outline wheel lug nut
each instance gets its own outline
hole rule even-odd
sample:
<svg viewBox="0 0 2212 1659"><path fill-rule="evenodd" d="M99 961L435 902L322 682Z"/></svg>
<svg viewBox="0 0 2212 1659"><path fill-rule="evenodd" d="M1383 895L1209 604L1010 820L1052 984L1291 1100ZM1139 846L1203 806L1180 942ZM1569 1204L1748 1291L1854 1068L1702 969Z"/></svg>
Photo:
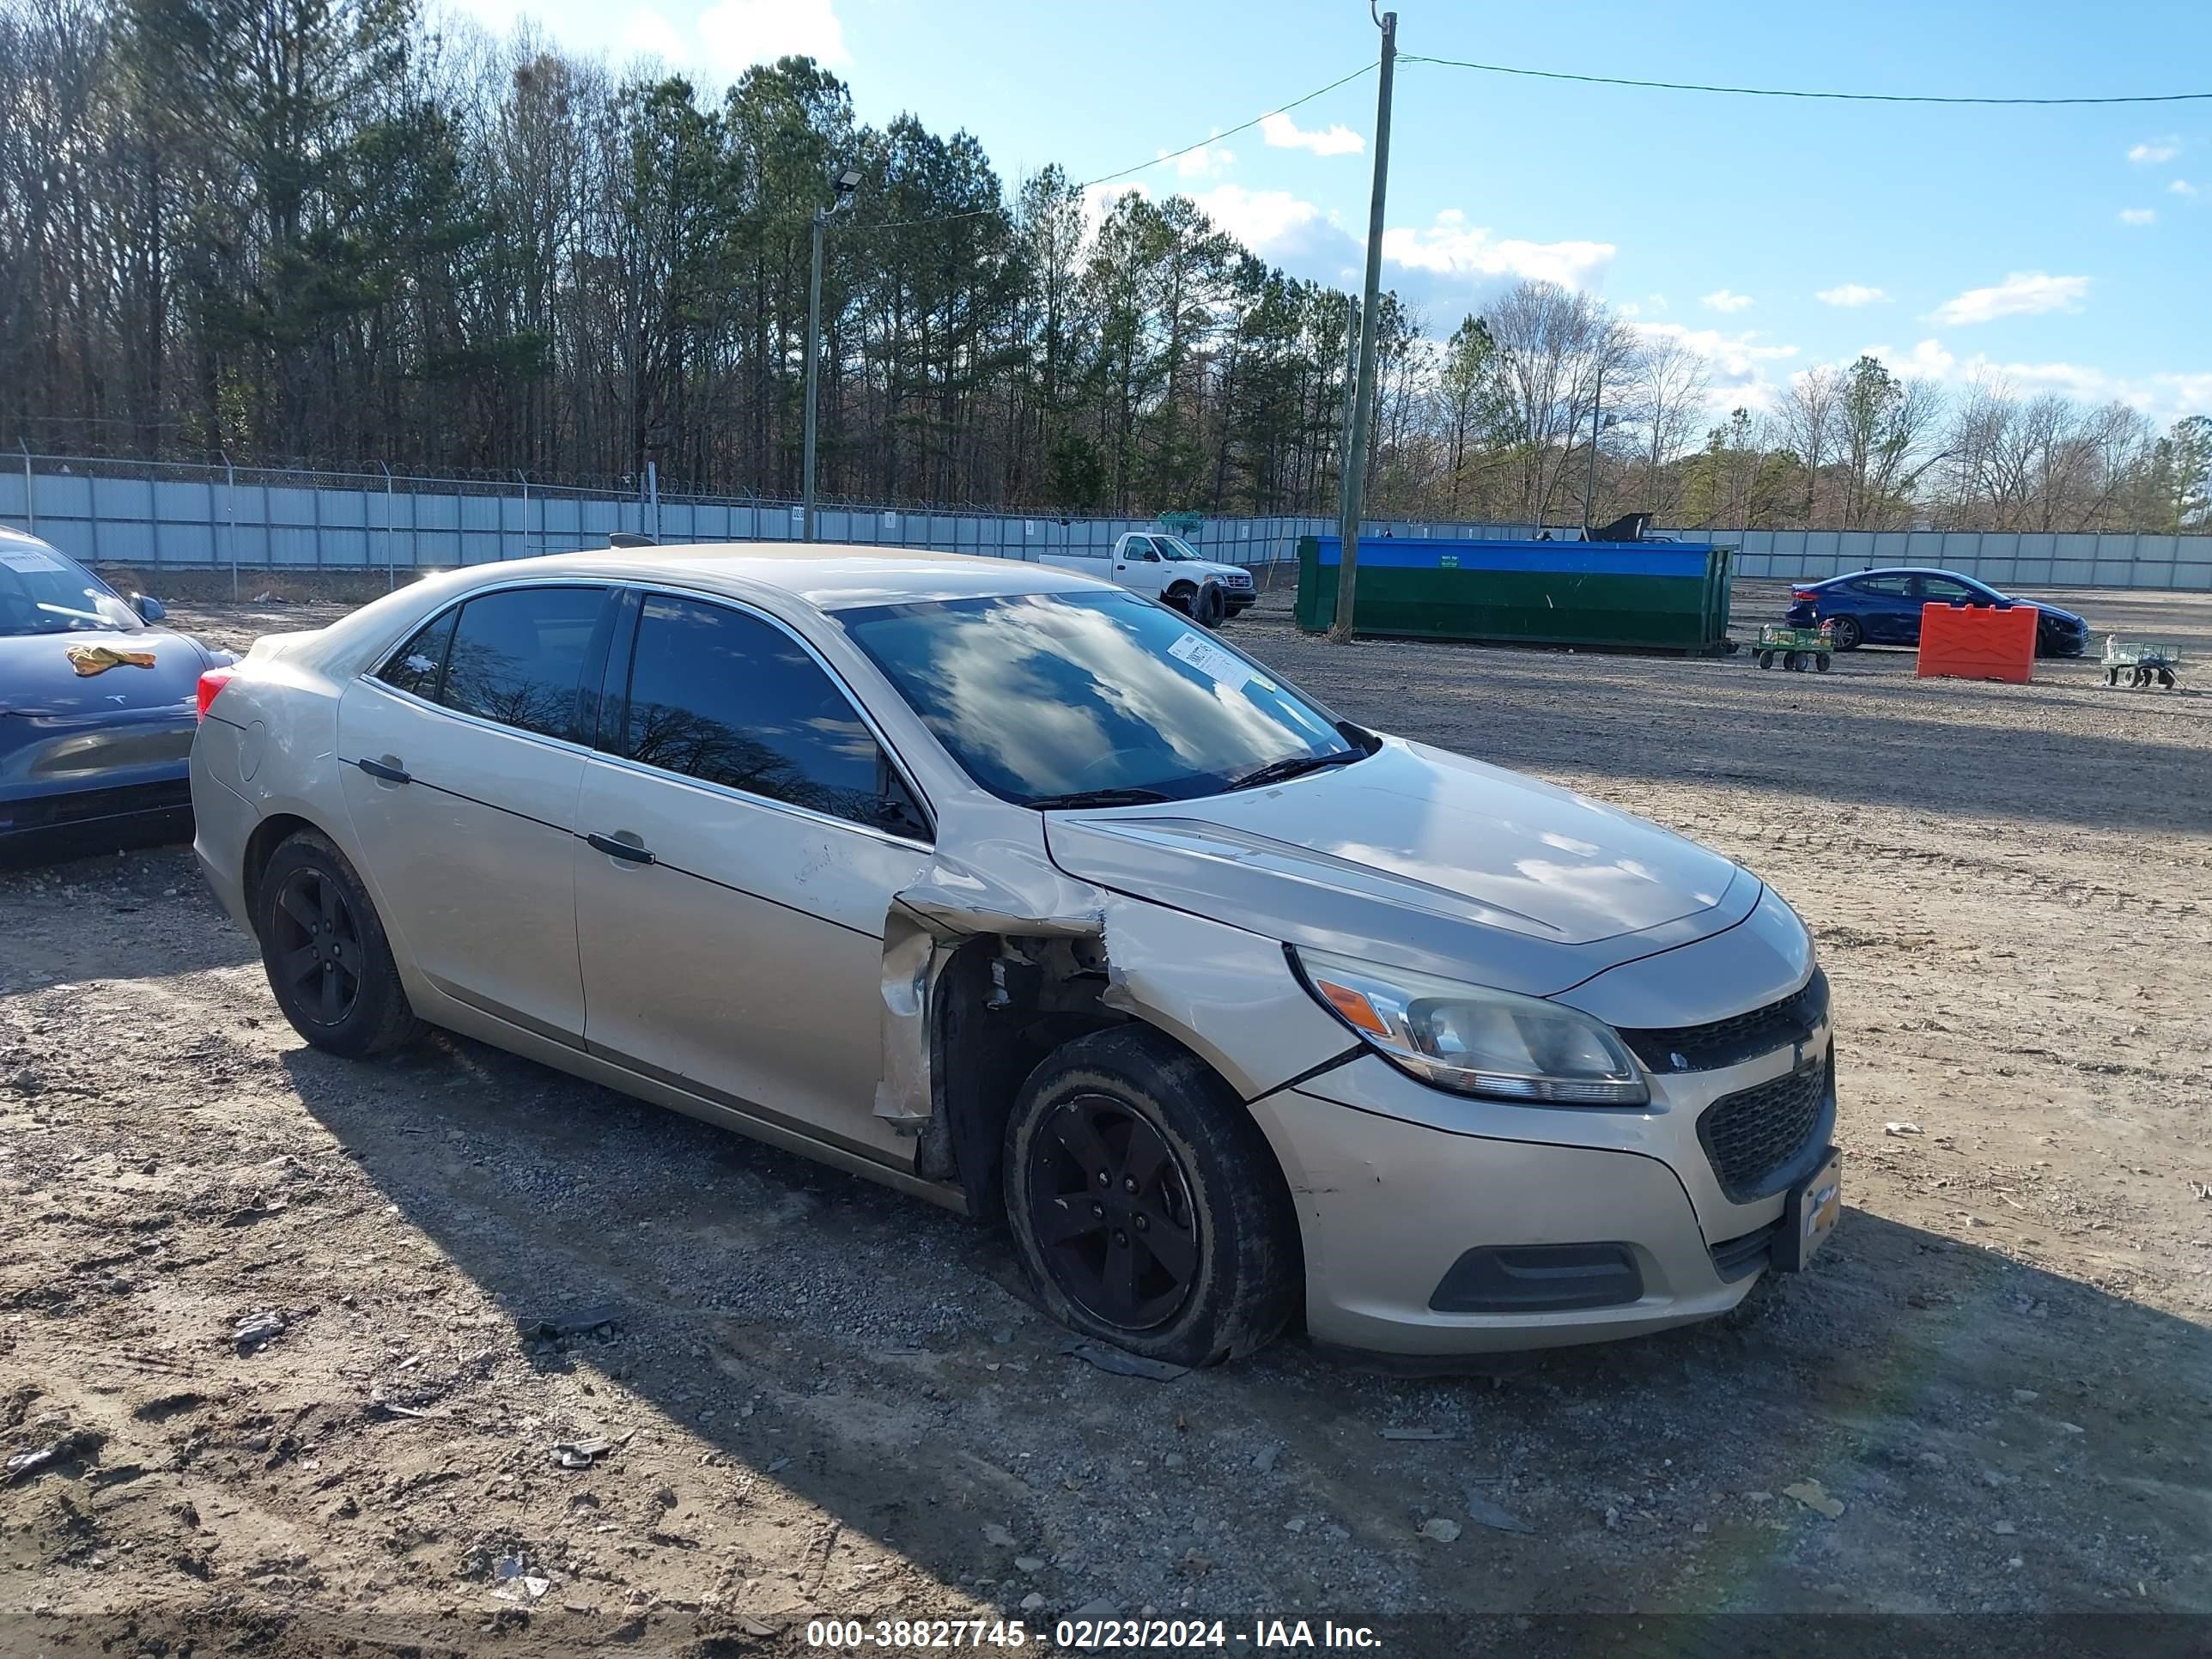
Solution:
<svg viewBox="0 0 2212 1659"><path fill-rule="evenodd" d="M1105 1213L1103 1205L1094 1203L1091 1206L1091 1212L1095 1218L1103 1218Z"/></svg>
<svg viewBox="0 0 2212 1659"><path fill-rule="evenodd" d="M1124 1190L1128 1193L1133 1194L1138 1191L1139 1184L1133 1177L1125 1177L1123 1183Z"/></svg>
<svg viewBox="0 0 2212 1659"><path fill-rule="evenodd" d="M1143 1232L1148 1231L1148 1218L1141 1213L1133 1218L1133 1224L1138 1232Z"/></svg>

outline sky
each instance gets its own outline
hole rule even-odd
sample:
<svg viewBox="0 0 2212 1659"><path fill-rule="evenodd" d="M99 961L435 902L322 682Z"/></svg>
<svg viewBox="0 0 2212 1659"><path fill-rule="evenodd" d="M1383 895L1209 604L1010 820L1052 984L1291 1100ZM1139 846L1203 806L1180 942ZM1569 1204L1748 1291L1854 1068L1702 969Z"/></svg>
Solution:
<svg viewBox="0 0 2212 1659"><path fill-rule="evenodd" d="M1794 375L1873 350L1894 369L1957 386L1982 374L2094 401L2124 397L2160 422L2212 410L2212 101L2067 109L1841 104L1565 84L1404 61L1409 53L1576 73L1757 86L1983 96L2053 96L2212 91L2212 6L2204 0L1869 0L1835 8L1749 0L1559 0L1519 7L1408 2L1401 7L1382 273L1440 337L1518 277L1541 276L1599 294L1640 329L1679 334L1711 360L1717 407L1770 408ZM651 55L716 94L750 63L808 52L849 82L859 118L878 125L910 111L936 131L975 133L1009 184L1052 161L1088 180L1227 134L1108 187L1189 195L1251 248L1295 274L1351 287L1359 280L1372 179L1376 80L1371 72L1247 131L1230 131L1375 59L1380 38L1361 0L443 0L499 31L527 16L565 46L624 64Z"/></svg>

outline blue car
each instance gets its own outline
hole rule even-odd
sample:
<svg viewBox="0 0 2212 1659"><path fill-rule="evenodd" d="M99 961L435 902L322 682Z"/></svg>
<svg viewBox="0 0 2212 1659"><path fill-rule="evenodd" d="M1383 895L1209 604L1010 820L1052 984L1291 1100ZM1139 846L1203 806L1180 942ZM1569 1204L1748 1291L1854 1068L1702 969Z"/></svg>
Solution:
<svg viewBox="0 0 2212 1659"><path fill-rule="evenodd" d="M1863 644L1918 645L1923 605L1932 603L1986 606L2020 604L2038 611L2037 654L2048 657L2080 655L2087 648L2089 628L2083 617L2044 601L2015 600L1987 584L1963 574L1931 568L1894 568L1865 570L1819 582L1795 584L1791 599L1796 606L1811 605L1819 623L1832 623L1833 644L1838 650L1852 650Z"/></svg>
<svg viewBox="0 0 2212 1659"><path fill-rule="evenodd" d="M140 595L127 600L83 566L40 539L0 526L0 863L85 854L191 835L191 825L187 763L196 729L198 683L204 670L234 662L233 656L158 626L164 614L158 602Z"/></svg>

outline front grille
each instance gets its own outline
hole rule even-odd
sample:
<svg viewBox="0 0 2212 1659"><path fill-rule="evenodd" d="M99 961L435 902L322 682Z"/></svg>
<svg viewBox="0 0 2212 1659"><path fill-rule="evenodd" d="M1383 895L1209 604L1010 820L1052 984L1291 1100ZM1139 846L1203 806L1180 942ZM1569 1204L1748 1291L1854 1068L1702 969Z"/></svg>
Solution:
<svg viewBox="0 0 2212 1659"><path fill-rule="evenodd" d="M1820 1132L1832 1079L1832 1059L1825 1059L1764 1084L1726 1096L1713 1103L1698 1119L1698 1133L1726 1195L1735 1203L1746 1203L1766 1196L1787 1184Z"/></svg>
<svg viewBox="0 0 2212 1659"><path fill-rule="evenodd" d="M1660 1073L1712 1070L1735 1064L1804 1039L1828 1015L1830 1000L1829 986L1823 971L1816 968L1806 985L1785 999L1750 1012L1701 1025L1670 1028L1623 1029L1619 1033L1648 1068Z"/></svg>

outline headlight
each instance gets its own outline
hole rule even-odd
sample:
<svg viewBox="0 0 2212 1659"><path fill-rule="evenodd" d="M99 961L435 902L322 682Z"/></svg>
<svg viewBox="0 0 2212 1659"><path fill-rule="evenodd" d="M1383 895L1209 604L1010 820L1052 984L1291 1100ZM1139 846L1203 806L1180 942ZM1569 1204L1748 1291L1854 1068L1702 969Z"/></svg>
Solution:
<svg viewBox="0 0 2212 1659"><path fill-rule="evenodd" d="M1520 1102L1579 1106L1638 1106L1649 1102L1649 1090L1633 1059L1613 1030L1577 1011L1539 999L1294 949L1291 960L1318 1000L1370 1046L1423 1079L1460 1092Z"/></svg>

